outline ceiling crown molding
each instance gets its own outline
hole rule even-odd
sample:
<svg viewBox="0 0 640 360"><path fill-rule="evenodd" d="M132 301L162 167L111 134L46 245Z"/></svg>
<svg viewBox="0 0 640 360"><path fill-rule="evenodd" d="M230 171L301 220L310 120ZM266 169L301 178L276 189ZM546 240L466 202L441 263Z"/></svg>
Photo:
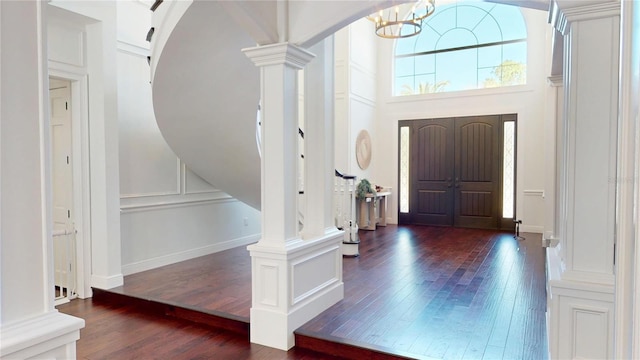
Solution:
<svg viewBox="0 0 640 360"><path fill-rule="evenodd" d="M555 0L551 2L549 13L549 23L564 35L568 33L571 23L575 21L596 19L616 16L620 15L621 4L618 0L610 1L593 1Z"/></svg>

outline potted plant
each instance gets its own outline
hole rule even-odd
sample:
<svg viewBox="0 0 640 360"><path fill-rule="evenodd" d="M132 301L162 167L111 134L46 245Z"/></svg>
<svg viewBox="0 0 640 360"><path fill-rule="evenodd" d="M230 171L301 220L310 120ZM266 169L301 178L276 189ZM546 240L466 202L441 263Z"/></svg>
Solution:
<svg viewBox="0 0 640 360"><path fill-rule="evenodd" d="M363 200L365 199L367 194L370 194L375 195L376 191L373 185L365 178L363 178L359 183L357 186L356 191L356 198L359 200Z"/></svg>

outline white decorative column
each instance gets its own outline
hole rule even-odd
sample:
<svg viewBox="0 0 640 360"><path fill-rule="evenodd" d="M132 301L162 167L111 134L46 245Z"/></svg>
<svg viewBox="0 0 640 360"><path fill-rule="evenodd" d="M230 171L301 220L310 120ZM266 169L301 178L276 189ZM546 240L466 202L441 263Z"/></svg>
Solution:
<svg viewBox="0 0 640 360"><path fill-rule="evenodd" d="M75 345L84 324L83 320L57 312L53 307L54 299L51 200L52 190L50 164L50 123L48 113L48 83L45 10L48 3L39 1L0 1L0 63L1 73L0 90L0 214L0 359L19 359L36 358L59 359L76 358Z"/></svg>
<svg viewBox="0 0 640 360"><path fill-rule="evenodd" d="M618 125L618 138L616 222L616 263L614 357L618 359L640 359L640 242L640 227L637 210L640 205L640 152L637 151L640 145L640 27L640 4L636 1L621 1L621 50L620 73L620 113Z"/></svg>
<svg viewBox="0 0 640 360"><path fill-rule="evenodd" d="M562 137L563 98L562 75L555 75L547 78L547 82L549 86L547 90L547 112L545 122L544 141L545 161L546 165L545 172L545 204L544 239L558 238L558 227L557 214L559 214L559 201L557 201L556 192L558 188L559 178L559 153L557 149L558 137Z"/></svg>
<svg viewBox="0 0 640 360"><path fill-rule="evenodd" d="M322 230L303 240L299 235L297 226L297 163L298 109L297 72L313 59L314 55L289 43L279 43L242 50L261 69L262 127L262 158L261 162L262 192L262 239L256 244L248 247L252 258L252 281L251 342L286 350L294 346L293 331L342 298L343 292L341 256L339 244L341 236L326 236ZM306 126L314 144L325 141L316 132L318 118L306 119ZM308 228L317 228L318 220L312 220L307 214L305 221L312 225ZM325 192L324 188L311 190L311 197L307 202L317 199L316 191ZM307 183L305 187L308 191L314 184ZM311 96L305 96L305 101L312 101ZM309 163L305 167L309 169L314 167ZM319 155L313 152L312 159ZM317 167L327 167L326 163Z"/></svg>
<svg viewBox="0 0 640 360"><path fill-rule="evenodd" d="M303 238L309 239L330 234L335 235L339 232L334 225L333 212L334 179L335 175L334 156L334 90L333 35L310 48L317 56L305 67L305 122L306 126L305 141L305 161L310 165L305 167L305 194L306 198L305 221L303 232Z"/></svg>
<svg viewBox="0 0 640 360"><path fill-rule="evenodd" d="M560 183L557 195L560 203L557 221L560 241L560 252L548 251L550 313L549 337L551 358L614 358L614 260L616 205L616 183L618 100L619 37L620 25L620 1L611 1L594 3L568 0L556 0L552 2L551 22L564 36L564 110L562 132L557 144L561 165Z"/></svg>

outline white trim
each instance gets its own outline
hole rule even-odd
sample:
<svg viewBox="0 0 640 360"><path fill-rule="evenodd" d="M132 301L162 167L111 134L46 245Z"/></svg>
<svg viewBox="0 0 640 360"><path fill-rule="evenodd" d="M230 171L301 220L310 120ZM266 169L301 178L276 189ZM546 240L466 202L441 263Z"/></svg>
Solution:
<svg viewBox="0 0 640 360"><path fill-rule="evenodd" d="M640 47L637 43L640 32L634 28L640 20L633 18L640 8L636 2L624 1L622 4L619 79L620 77L619 100L617 166L616 197L616 257L615 282L616 286L614 324L614 358L640 358L640 301L637 296L640 289L640 252L637 240L639 239L637 219L634 209L638 208L638 155L638 131L640 127L638 123L638 92L636 84L638 80L637 65L634 55ZM634 270L634 264L639 267Z"/></svg>
<svg viewBox="0 0 640 360"><path fill-rule="evenodd" d="M147 56L150 56L151 50L147 47L142 47L137 44L135 44L121 40L117 40L117 50L120 52L136 56L142 57L146 60Z"/></svg>
<svg viewBox="0 0 640 360"><path fill-rule="evenodd" d="M374 100L368 99L364 97L354 93L350 92L350 100L353 100L362 104L373 108L375 113L376 107L376 101Z"/></svg>
<svg viewBox="0 0 640 360"><path fill-rule="evenodd" d="M547 77L547 81L550 86L554 87L558 87L563 86L563 75L554 75Z"/></svg>
<svg viewBox="0 0 640 360"><path fill-rule="evenodd" d="M50 66L60 64L49 61L49 77L63 78L71 83L72 141L73 183L74 213L73 222L77 232L76 238L77 242L76 260L77 272L77 293L80 298L91 297L91 292L89 280L91 275L91 255L90 251L91 241L91 206L89 160L89 136L88 131L89 127L88 106L88 81L86 73L72 73Z"/></svg>
<svg viewBox="0 0 640 360"><path fill-rule="evenodd" d="M526 196L539 197L543 198L545 197L545 193L544 190L523 190L523 195Z"/></svg>
<svg viewBox="0 0 640 360"><path fill-rule="evenodd" d="M43 283L45 288L41 294L45 312L53 310L55 297L54 288L54 261L52 236L53 226L53 198L51 147L51 125L49 110L49 87L48 72L46 60L47 51L46 4L40 2L36 4L37 30L37 47L38 113L40 190L39 198L40 204L40 216L39 223L41 232L41 244L40 249L43 262L40 269L42 271Z"/></svg>
<svg viewBox="0 0 640 360"><path fill-rule="evenodd" d="M129 199L136 199L145 198L156 197L177 196L182 194L178 191L179 192L157 192L141 193L121 194L120 196L120 200Z"/></svg>
<svg viewBox="0 0 640 360"><path fill-rule="evenodd" d="M432 101L453 98L458 98L485 96L531 92L535 92L535 87L529 84L524 85L502 86L502 87L456 91L436 93L409 95L399 96L389 95L386 99L387 104L401 103L405 102Z"/></svg>
<svg viewBox="0 0 640 360"><path fill-rule="evenodd" d="M144 271L164 266L183 261L203 256L222 251L241 246L245 246L257 242L260 238L260 234L255 234L222 242L180 252L161 256L125 265L122 266L122 271L125 276Z"/></svg>
<svg viewBox="0 0 640 360"><path fill-rule="evenodd" d="M17 359L32 358L55 358L57 353L60 357L75 358L75 342L80 338L80 330L85 324L84 320L52 310L48 312L29 319L1 326L0 331L2 335L2 342L0 346L0 358L13 358Z"/></svg>
<svg viewBox="0 0 640 360"><path fill-rule="evenodd" d="M189 190L188 183L188 171L195 175L199 177L196 173L189 169L185 163L181 161L181 181L182 181L180 190L183 195L204 194L217 192L222 191L215 188L210 184L211 188L207 190L203 190L193 191ZM200 177L203 181L207 181Z"/></svg>
<svg viewBox="0 0 640 360"><path fill-rule="evenodd" d="M586 20L590 20L610 17L620 14L620 2L615 0L606 2L600 2L593 4L581 5L578 1L568 0L556 0L551 2L551 7L549 11L549 23L553 26L563 35L567 35L571 27L571 23L575 21Z"/></svg>
<svg viewBox="0 0 640 360"><path fill-rule="evenodd" d="M285 42L271 44L242 49L246 56L256 64L256 66L261 67L285 64L290 67L297 69L302 69L316 56L305 49Z"/></svg>
<svg viewBox="0 0 640 360"><path fill-rule="evenodd" d="M520 228L520 232L525 232L532 233L543 234L544 232L544 226L536 225L526 225L522 224L524 225L520 225L519 230Z"/></svg>
<svg viewBox="0 0 640 360"><path fill-rule="evenodd" d="M91 282L92 286L101 289L109 289L117 287L122 286L124 282L123 277L124 277L122 273L114 275L108 276L104 276L96 275L92 274L91 278Z"/></svg>
<svg viewBox="0 0 640 360"><path fill-rule="evenodd" d="M86 74L86 67L82 67L68 64L61 62L53 60L48 60L48 65L49 69L55 69L62 72L74 74Z"/></svg>
<svg viewBox="0 0 640 360"><path fill-rule="evenodd" d="M156 210L160 210L183 207L209 204L233 202L238 202L238 200L219 190L211 192L180 195L171 198L167 197L160 198L146 197L127 198L121 199L121 214L143 211Z"/></svg>

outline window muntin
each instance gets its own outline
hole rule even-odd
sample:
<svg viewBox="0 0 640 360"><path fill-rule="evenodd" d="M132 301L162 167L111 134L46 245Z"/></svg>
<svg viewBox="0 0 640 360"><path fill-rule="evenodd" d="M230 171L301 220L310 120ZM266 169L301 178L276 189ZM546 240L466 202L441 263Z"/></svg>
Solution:
<svg viewBox="0 0 640 360"><path fill-rule="evenodd" d="M423 22L423 31L417 36L396 40L394 96L440 92L446 92L523 84L526 83L527 34L524 19L518 7L486 2L467 1L446 5L440 5L434 14Z"/></svg>

